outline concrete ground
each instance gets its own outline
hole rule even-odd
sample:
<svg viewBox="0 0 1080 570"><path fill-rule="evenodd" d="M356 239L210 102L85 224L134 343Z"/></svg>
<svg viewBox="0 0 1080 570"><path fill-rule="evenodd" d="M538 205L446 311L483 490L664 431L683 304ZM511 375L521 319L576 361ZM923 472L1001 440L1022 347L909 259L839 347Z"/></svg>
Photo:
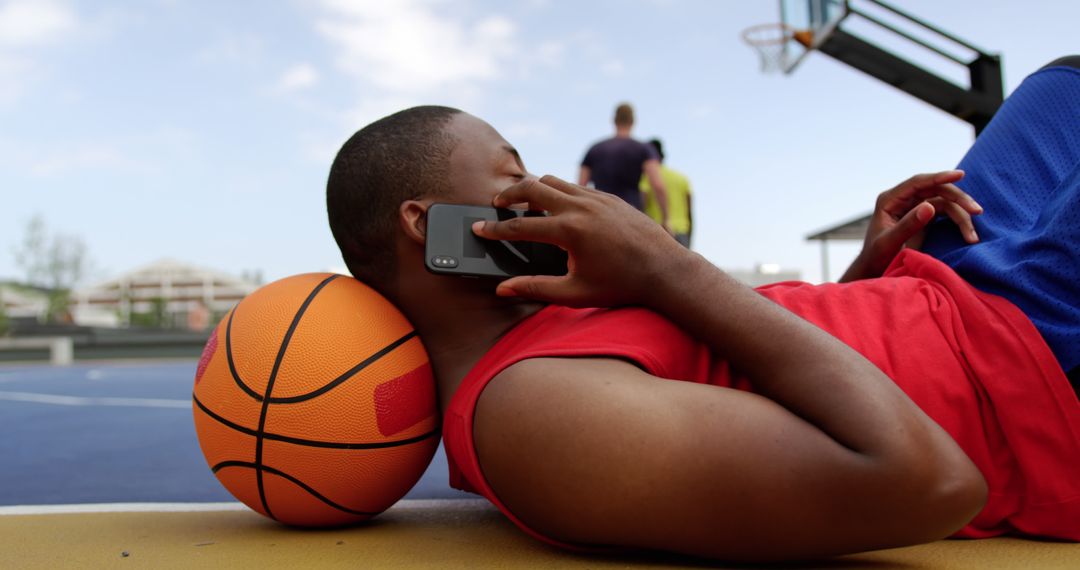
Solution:
<svg viewBox="0 0 1080 570"><path fill-rule="evenodd" d="M754 568L792 568L942 570L1020 569L1075 570L1080 559L1080 545L1004 539L972 541L944 541L912 547L878 551L799 564L753 566L716 563L661 554L609 554L598 556L575 554L548 547L524 535L487 503L479 500L403 501L367 524L339 529L301 531L279 525L244 508L188 512L146 512L15 514L7 507L0 507L0 536L5 537L0 552L0 568L263 568L445 568L449 569L504 568Z"/></svg>

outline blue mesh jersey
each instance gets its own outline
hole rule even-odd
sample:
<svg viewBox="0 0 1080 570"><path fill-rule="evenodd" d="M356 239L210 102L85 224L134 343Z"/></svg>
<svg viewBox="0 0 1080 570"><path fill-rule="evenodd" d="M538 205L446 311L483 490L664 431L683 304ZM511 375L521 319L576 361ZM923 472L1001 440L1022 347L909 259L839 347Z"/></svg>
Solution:
<svg viewBox="0 0 1080 570"><path fill-rule="evenodd" d="M1080 164L1080 69L1061 66L1045 68L1027 77L1018 89L1007 99L958 166L967 173L959 185L984 207L984 213L973 219L981 242L967 246L954 225L946 219L936 220L929 229L923 250L949 265L976 288L1009 299L1025 313L1040 332L1066 372L1080 365Z"/></svg>

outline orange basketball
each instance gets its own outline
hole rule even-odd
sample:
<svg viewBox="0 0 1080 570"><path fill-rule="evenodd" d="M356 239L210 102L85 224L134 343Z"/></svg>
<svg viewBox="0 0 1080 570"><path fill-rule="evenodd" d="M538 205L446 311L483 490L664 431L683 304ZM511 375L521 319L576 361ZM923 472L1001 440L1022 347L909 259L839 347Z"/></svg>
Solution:
<svg viewBox="0 0 1080 570"><path fill-rule="evenodd" d="M434 381L428 357L413 327L393 305L369 287L350 277L325 273L297 275L268 284L247 296L222 319L208 340L196 372L193 395L194 422L202 450L215 476L237 499L266 516L290 525L331 526L365 520L383 511L407 493L425 471L437 446L439 430Z"/></svg>

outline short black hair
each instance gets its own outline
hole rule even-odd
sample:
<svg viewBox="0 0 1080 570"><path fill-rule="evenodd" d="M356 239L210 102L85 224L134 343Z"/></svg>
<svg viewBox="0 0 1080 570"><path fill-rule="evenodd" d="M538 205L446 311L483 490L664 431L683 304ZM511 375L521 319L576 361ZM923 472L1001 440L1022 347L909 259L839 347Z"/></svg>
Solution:
<svg viewBox="0 0 1080 570"><path fill-rule="evenodd" d="M372 123L357 132L345 142L333 162L327 182L327 208L330 227L345 262L353 276L384 293L395 268L394 243L393 239L397 212L402 201L423 196L439 196L449 193L449 158L458 140L444 128L460 110L441 106L418 106L395 113Z"/></svg>
<svg viewBox="0 0 1080 570"><path fill-rule="evenodd" d="M648 141L648 142L656 151L659 157L660 161L663 161L664 155L662 143L660 139L655 138Z"/></svg>

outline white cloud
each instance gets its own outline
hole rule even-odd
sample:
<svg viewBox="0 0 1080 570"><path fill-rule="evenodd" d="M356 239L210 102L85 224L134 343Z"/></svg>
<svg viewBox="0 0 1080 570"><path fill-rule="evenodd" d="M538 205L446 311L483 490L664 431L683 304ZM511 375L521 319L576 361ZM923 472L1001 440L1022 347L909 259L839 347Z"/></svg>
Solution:
<svg viewBox="0 0 1080 570"><path fill-rule="evenodd" d="M105 173L136 176L158 174L178 164L194 164L200 161L207 145L200 138L197 132L182 127L165 126L141 129L136 134L124 135L101 133L83 138L70 138L60 142L45 140L29 141L15 134L4 137L5 133L0 129L0 172L18 177L56 178L71 177L77 178Z"/></svg>
<svg viewBox="0 0 1080 570"><path fill-rule="evenodd" d="M0 47L22 47L46 44L62 36L76 26L76 16L65 4L47 0L12 0L0 5Z"/></svg>
<svg viewBox="0 0 1080 570"><path fill-rule="evenodd" d="M303 89L314 86L319 81L319 73L313 66L307 63L303 63L292 66L283 73L278 82L279 89L290 91Z"/></svg>
<svg viewBox="0 0 1080 570"><path fill-rule="evenodd" d="M409 94L383 94L371 93L364 96L360 102L344 114L346 129L353 129L361 127L394 112L414 106L429 103L421 96Z"/></svg>
<svg viewBox="0 0 1080 570"><path fill-rule="evenodd" d="M549 41L540 44L534 55L536 61L543 65L551 67L561 66L567 49L567 47L563 42Z"/></svg>
<svg viewBox="0 0 1080 570"><path fill-rule="evenodd" d="M625 65L621 60L615 59L604 62L601 66L601 70L606 76L615 77L623 75L625 71Z"/></svg>
<svg viewBox="0 0 1080 570"><path fill-rule="evenodd" d="M22 94L24 87L24 79L30 67L29 62L23 57L7 55L0 51L0 106L10 103L15 100Z"/></svg>
<svg viewBox="0 0 1080 570"><path fill-rule="evenodd" d="M397 111L421 104L430 103L419 96L371 93L367 93L348 109L333 113L338 119L329 131L310 131L300 136L300 154L306 159L323 167L328 167L342 145L355 131L372 122Z"/></svg>
<svg viewBox="0 0 1080 570"><path fill-rule="evenodd" d="M202 63L213 64L223 64L245 66L256 64L262 59L265 50L263 40L256 34L244 32L234 32L221 35L197 52L197 60Z"/></svg>
<svg viewBox="0 0 1080 570"><path fill-rule="evenodd" d="M508 125L501 129L507 137L512 140L539 139L547 139L551 137L554 131L553 127L550 123L544 122L515 122Z"/></svg>
<svg viewBox="0 0 1080 570"><path fill-rule="evenodd" d="M339 49L337 65L350 75L393 93L427 93L471 83L497 80L504 74L503 64L517 51L514 42L515 24L504 16L492 15L470 22L436 13L433 2L421 0L404 0L392 2L351 2L347 0L324 0L323 5L326 11L317 24L318 31Z"/></svg>
<svg viewBox="0 0 1080 570"><path fill-rule="evenodd" d="M6 106L15 102L25 93L41 72L33 53L34 49L53 43L70 34L77 24L76 15L64 4L47 0L13 0L5 2L0 0L0 106Z"/></svg>
<svg viewBox="0 0 1080 570"><path fill-rule="evenodd" d="M117 170L129 172L136 171L145 171L147 166L128 156L114 147L100 144L89 144L83 146L55 152L49 156L34 160L29 164L30 172L39 176L54 176L89 170Z"/></svg>
<svg viewBox="0 0 1080 570"><path fill-rule="evenodd" d="M300 136L301 154L305 159L315 164L325 167L329 167L337 153L349 135L345 135L329 137L321 133L305 133Z"/></svg>
<svg viewBox="0 0 1080 570"><path fill-rule="evenodd" d="M717 109L715 105L711 103L700 103L689 107L689 115L695 119L703 119L711 117L715 115L717 111Z"/></svg>

